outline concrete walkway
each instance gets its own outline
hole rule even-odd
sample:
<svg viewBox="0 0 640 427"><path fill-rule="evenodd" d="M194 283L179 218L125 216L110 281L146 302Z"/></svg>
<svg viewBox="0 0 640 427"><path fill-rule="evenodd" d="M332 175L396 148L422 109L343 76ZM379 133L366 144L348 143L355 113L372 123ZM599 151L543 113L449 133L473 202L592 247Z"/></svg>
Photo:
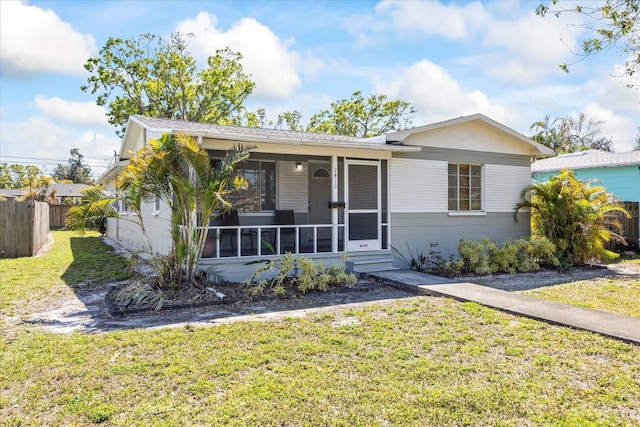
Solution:
<svg viewBox="0 0 640 427"><path fill-rule="evenodd" d="M368 276L386 282L393 286L421 295L450 297L460 301L470 301L503 311L555 324L594 332L630 343L640 344L640 319L544 300L471 283L463 283L440 277L412 271L397 270L365 274Z"/></svg>

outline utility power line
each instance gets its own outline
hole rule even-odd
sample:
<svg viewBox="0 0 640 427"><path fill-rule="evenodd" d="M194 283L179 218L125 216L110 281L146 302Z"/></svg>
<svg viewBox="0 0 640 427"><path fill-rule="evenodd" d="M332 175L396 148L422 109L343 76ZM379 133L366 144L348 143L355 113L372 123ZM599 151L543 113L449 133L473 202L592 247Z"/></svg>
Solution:
<svg viewBox="0 0 640 427"><path fill-rule="evenodd" d="M54 159L42 158L30 157L8 156L0 155L0 161L5 158L10 159L17 159L33 161L37 161L58 162L66 162L70 159ZM84 160L83 158L83 162L90 163L88 162L99 163L108 163L110 160ZM20 161L16 161L13 163L25 163Z"/></svg>

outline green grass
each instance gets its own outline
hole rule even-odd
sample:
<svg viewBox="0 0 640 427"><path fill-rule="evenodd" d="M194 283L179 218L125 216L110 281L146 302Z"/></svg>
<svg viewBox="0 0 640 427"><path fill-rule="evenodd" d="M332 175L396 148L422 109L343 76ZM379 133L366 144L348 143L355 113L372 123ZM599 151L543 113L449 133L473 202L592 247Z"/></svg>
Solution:
<svg viewBox="0 0 640 427"><path fill-rule="evenodd" d="M60 335L41 332L33 326L18 327L10 337L0 336L0 420L2 425L91 425L95 424L132 426L215 425L330 425L334 426L419 425L491 425L626 426L640 423L640 348L587 332L568 329L510 315L470 303L460 303L445 299L418 297L303 318L255 322L238 322L215 326ZM49 290L43 283L17 296L21 299L42 298ZM68 258L66 268L61 261L50 274L59 281L74 261ZM56 234L56 247L64 253L65 237ZM62 258L55 250L39 260L46 266L49 256ZM4 277L14 280L13 273L2 266ZM103 250L103 257L113 260L113 254ZM2 295L4 303L10 305L12 298ZM75 280L85 280L81 273Z"/></svg>
<svg viewBox="0 0 640 427"><path fill-rule="evenodd" d="M605 277L592 280L586 280L535 289L521 292L526 295L577 306L611 312L622 315L640 318L640 277L630 277L626 278L618 277L614 279ZM627 264L640 267L640 258L636 255L631 258L627 257L617 259L614 263Z"/></svg>
<svg viewBox="0 0 640 427"><path fill-rule="evenodd" d="M52 231L55 243L49 253L41 257L27 257L12 259L0 259L0 314L13 315L16 307L33 307L56 298L62 298L71 293L76 286L87 281L98 283L108 280L121 280L127 277L125 259L113 253L112 248L102 242L97 232L89 233L83 236L67 231Z"/></svg>
<svg viewBox="0 0 640 427"><path fill-rule="evenodd" d="M523 294L531 296L582 307L611 312L622 315L640 318L640 279L616 279L602 278L594 280L587 280L546 287L522 292Z"/></svg>

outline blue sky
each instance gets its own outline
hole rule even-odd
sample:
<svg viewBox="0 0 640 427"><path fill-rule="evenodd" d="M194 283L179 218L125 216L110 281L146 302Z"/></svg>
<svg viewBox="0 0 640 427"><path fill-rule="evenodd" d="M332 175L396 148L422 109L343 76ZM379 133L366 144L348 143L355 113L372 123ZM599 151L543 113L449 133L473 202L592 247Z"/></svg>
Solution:
<svg viewBox="0 0 640 427"><path fill-rule="evenodd" d="M539 18L534 12L537 1L452 2L375 1L273 1L263 2L241 1L0 1L0 162L24 162L37 164L50 173L57 163L66 163L71 148L80 148L97 178L120 145L113 128L107 123L103 108L95 105L93 97L79 90L87 77L83 65L89 57L96 56L108 37L130 38L148 32L165 37L177 30L196 34L190 45L193 55L203 60L225 45L244 54L243 66L257 85L247 104L250 109L265 108L269 119L275 120L278 114L291 109L302 112L304 122L337 99L348 98L355 90L410 101L417 110L412 123L417 126L479 112L529 136L531 124L550 113L552 119L581 111L607 122L602 126L603 133L613 138L615 152L630 151L640 120L640 91L625 88L625 80L616 77L624 60L615 49L575 64L568 75L557 64L577 61L570 51L590 34L580 26L580 16Z"/></svg>

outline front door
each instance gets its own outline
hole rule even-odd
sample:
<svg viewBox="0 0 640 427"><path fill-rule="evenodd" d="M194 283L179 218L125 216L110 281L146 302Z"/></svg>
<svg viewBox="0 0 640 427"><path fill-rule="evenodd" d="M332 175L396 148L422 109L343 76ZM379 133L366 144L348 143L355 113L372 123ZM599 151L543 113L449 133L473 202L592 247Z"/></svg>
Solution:
<svg viewBox="0 0 640 427"><path fill-rule="evenodd" d="M346 165L345 195L346 205L347 250L356 251L377 250L381 249L381 220L380 165L379 161L347 160Z"/></svg>
<svg viewBox="0 0 640 427"><path fill-rule="evenodd" d="M309 163L309 224L331 224L331 210L329 207L329 202L331 199L331 176L329 172L330 164Z"/></svg>
<svg viewBox="0 0 640 427"><path fill-rule="evenodd" d="M317 225L324 224L331 224L331 210L328 203L331 199L331 176L329 170L330 164L314 163L309 162L309 224ZM323 251L331 251L331 241L332 231L330 227L322 227L317 229L317 240L318 250ZM309 240L312 240L312 230L309 230Z"/></svg>

